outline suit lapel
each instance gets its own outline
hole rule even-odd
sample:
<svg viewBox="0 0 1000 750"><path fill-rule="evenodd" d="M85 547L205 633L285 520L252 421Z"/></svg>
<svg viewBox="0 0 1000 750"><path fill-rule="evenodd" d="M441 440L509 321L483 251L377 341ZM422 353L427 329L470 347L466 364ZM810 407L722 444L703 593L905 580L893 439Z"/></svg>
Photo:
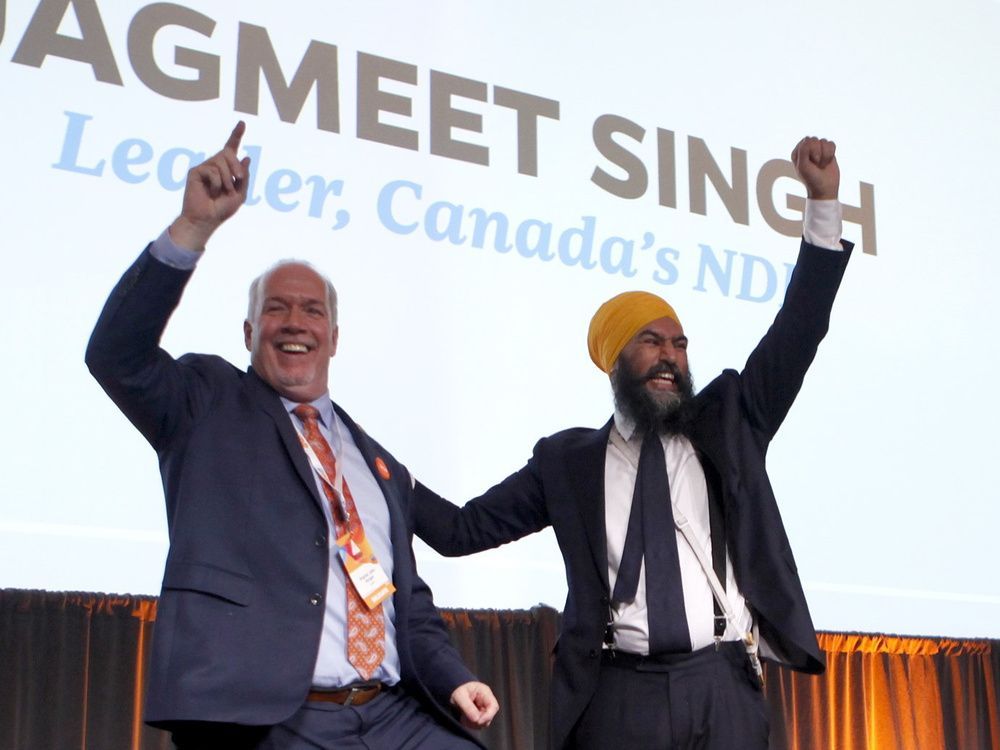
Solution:
<svg viewBox="0 0 1000 750"><path fill-rule="evenodd" d="M397 591L393 596L394 618L397 636L397 646L404 673L412 668L408 640L408 628L410 596L416 574L412 554L407 554L411 549L408 526L399 492L400 483L409 481L408 477L387 477L379 468L383 467L388 475L386 458L376 453L377 447L368 436L337 404L333 403L334 410L346 426L382 493L388 510L390 525L390 540L393 558L393 583Z"/></svg>
<svg viewBox="0 0 1000 750"><path fill-rule="evenodd" d="M312 468L302 447L287 411L276 392L268 385L250 368L248 372L248 389L252 402L270 417L274 422L286 451L298 474L308 489L321 510L327 502L325 498L320 496Z"/></svg>
<svg viewBox="0 0 1000 750"><path fill-rule="evenodd" d="M724 452L725 448L716 441L699 435L692 435L691 441L702 464L706 479L710 499L723 511L729 546L733 543L732 530L739 510L734 501L739 491L739 477L732 469L734 462L726 460Z"/></svg>
<svg viewBox="0 0 1000 750"><path fill-rule="evenodd" d="M612 419L604 427L587 435L567 448L565 459L573 491L572 496L578 499L576 505L581 517L592 559L605 593L609 591L605 510L605 469L607 448Z"/></svg>
<svg viewBox="0 0 1000 750"><path fill-rule="evenodd" d="M376 455L370 440L365 432L335 403L331 402L338 417L348 429L355 444L382 492L389 506L391 518L395 529L397 519L395 514L401 514L398 500L395 489L391 482L384 478L378 468L378 462L382 461L384 466L384 459Z"/></svg>
<svg viewBox="0 0 1000 750"><path fill-rule="evenodd" d="M696 429L690 438L702 465L705 476L709 499L722 514L725 545L733 563L738 586L742 589L747 584L743 579L738 546L739 536L736 529L740 523L740 507L737 501L741 490L740 478L735 468L738 463L728 456L726 446L719 438L721 430L711 430L707 429L701 430ZM719 423L718 418L705 418L701 414L695 424L699 426Z"/></svg>
<svg viewBox="0 0 1000 750"><path fill-rule="evenodd" d="M367 435L337 404L332 403L337 415L346 426L371 473L383 494L388 510L390 522L390 539L395 558L393 569L397 589L403 589L409 582L408 555L395 555L395 550L409 549L408 529L397 484L391 477L388 480L379 467L388 472L384 457L377 455L371 440Z"/></svg>

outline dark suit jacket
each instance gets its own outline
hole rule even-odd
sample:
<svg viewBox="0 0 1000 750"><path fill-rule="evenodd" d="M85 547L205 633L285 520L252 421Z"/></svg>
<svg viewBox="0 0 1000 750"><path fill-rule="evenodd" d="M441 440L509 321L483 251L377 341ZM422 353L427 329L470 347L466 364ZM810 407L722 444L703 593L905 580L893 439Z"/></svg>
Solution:
<svg viewBox="0 0 1000 750"><path fill-rule="evenodd" d="M170 543L155 625L145 719L161 727L178 720L204 720L266 725L282 722L302 705L309 690L323 623L329 561L327 524L312 471L277 393L252 371L243 372L216 356L186 355L177 361L159 347L159 338L191 275L156 261L146 250L120 280L105 306L87 349L87 364L103 388L157 451L165 494ZM412 489L408 471L337 408L370 469L379 456L389 468L390 480L372 469L390 511L396 635L403 685L445 723L459 727L445 708L455 687L473 678L452 646L427 588L416 572L408 525Z"/></svg>
<svg viewBox="0 0 1000 750"><path fill-rule="evenodd" d="M695 397L696 416L690 437L703 463L710 493L724 508L728 545L738 584L760 626L761 634L778 659L799 670L817 673L825 668L793 558L765 468L766 449L790 407L827 328L831 308L852 248L845 242L845 253L803 245L784 303L769 331L751 354L743 371L726 370ZM417 534L443 555L461 555L490 548L552 525L564 559L568 589L553 677L552 735L554 746L561 749L596 688L604 630L608 619L609 590L604 507L604 467L611 421L600 429L570 429L540 440L526 466L460 509L419 485L414 509Z"/></svg>

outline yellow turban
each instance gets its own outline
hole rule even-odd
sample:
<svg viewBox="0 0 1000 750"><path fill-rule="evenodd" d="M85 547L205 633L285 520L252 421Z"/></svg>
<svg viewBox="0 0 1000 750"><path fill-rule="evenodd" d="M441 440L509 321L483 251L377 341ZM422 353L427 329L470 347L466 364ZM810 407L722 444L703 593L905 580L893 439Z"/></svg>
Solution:
<svg viewBox="0 0 1000 750"><path fill-rule="evenodd" d="M633 291L619 294L601 305L591 320L588 333L588 348L592 360L603 372L610 373L622 349L644 326L651 322L668 316L680 325L679 319L671 305L661 298L651 293L640 291Z"/></svg>

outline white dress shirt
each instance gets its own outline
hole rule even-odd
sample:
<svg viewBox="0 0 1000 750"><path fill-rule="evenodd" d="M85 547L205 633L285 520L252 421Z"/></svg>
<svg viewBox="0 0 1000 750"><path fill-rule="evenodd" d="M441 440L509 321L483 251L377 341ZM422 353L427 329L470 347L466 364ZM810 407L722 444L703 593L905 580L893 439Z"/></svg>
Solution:
<svg viewBox="0 0 1000 750"><path fill-rule="evenodd" d="M616 410L606 455L605 476L605 516L610 589L614 589L624 547L643 437L628 418ZM712 556L707 487L704 471L690 441L683 436L662 436L672 503L687 517L694 537L708 558ZM714 643L714 608L712 591L696 555L682 533L675 530L685 607L692 649L696 650ZM639 583L635 599L616 608L613 614L615 648L632 653L648 653L648 625L646 605L645 562L640 567ZM723 640L737 640L750 629L751 617L743 597L737 589L731 562L727 553L725 587L731 610L736 615L737 627L728 624Z"/></svg>

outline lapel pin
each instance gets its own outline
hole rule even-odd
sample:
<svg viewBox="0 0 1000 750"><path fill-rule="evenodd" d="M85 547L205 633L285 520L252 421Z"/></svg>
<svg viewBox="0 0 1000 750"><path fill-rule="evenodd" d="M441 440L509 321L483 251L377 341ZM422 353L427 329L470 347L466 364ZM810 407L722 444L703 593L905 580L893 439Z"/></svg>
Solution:
<svg viewBox="0 0 1000 750"><path fill-rule="evenodd" d="M376 457L374 464L377 471L383 480L388 480L391 478L391 474L387 465L381 457Z"/></svg>

